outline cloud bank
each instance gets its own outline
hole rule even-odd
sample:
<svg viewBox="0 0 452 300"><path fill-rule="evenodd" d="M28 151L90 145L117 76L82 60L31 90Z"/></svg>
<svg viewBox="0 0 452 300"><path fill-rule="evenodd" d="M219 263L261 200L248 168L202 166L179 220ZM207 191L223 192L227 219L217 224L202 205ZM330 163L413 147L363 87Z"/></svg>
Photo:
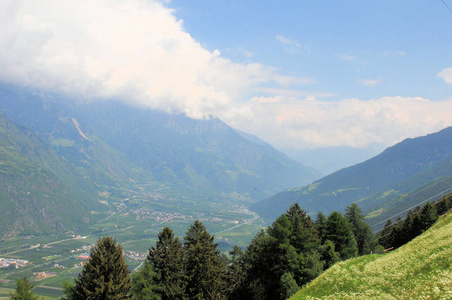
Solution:
<svg viewBox="0 0 452 300"><path fill-rule="evenodd" d="M182 22L175 17L173 11L157 1L133 0L69 0L65 1L45 0L37 2L30 0L13 0L0 3L0 58L1 80L23 85L50 89L72 94L104 98L115 97L142 106L170 111L181 111L194 118L202 118L230 108L232 99L238 98L248 88L270 82L279 85L287 86L306 83L306 79L280 75L276 69L259 64L236 64L222 57L218 50L211 52L204 49L183 29Z"/></svg>
<svg viewBox="0 0 452 300"><path fill-rule="evenodd" d="M414 136L435 131L452 124L452 101L436 102L418 98L390 97L368 101L351 99L334 102L328 99L335 95L334 91L311 91L299 87L316 84L317 79L284 75L281 70L258 63L239 64L223 57L219 50L207 51L184 29L183 23L165 3L155 0L40 0L3 0L0 4L0 80L23 86L52 90L80 97L118 99L134 105L167 111L184 113L193 118L219 117L231 125L257 135L279 147L306 148L344 145L363 147L375 141L389 145L407 136ZM284 45L299 48L300 44L283 36L275 38ZM448 83L452 82L451 72L449 67L437 75ZM345 54L337 57L343 60L354 60L354 57ZM363 84L374 85L379 81L362 81Z"/></svg>

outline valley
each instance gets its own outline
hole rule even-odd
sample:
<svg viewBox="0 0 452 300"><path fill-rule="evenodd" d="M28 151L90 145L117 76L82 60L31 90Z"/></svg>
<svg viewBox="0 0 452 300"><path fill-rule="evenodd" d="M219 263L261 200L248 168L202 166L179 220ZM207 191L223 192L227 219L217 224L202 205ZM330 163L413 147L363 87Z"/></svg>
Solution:
<svg viewBox="0 0 452 300"><path fill-rule="evenodd" d="M154 244L161 229L166 226L171 227L178 236L183 237L189 225L197 219L201 221L215 237L220 249L224 252L229 251L236 244L245 248L253 236L264 224L257 214L248 210L240 197L232 195L226 196L220 201L194 204L187 199L180 199L175 195L161 194L167 187L161 184L143 186L141 192L126 190L115 193L102 193L99 200L107 209L101 212L91 211L96 221L92 225L86 227L54 234L21 236L10 239L3 239L0 243L0 258L26 259L30 262L21 268L8 268L0 269L0 298L8 296L9 291L13 291L16 279L26 277L30 279L35 286L34 291L46 297L45 299L54 299L62 295L63 282L72 280L82 269L83 263L89 255L90 249L96 242L99 237L110 236L115 238L123 245L125 258L130 270L138 270L146 258L149 248Z"/></svg>

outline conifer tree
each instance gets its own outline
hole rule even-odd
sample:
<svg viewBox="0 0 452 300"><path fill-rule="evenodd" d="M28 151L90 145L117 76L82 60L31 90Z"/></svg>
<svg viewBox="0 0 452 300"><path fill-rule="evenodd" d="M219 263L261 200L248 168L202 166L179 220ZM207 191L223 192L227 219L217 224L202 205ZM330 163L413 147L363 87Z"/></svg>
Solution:
<svg viewBox="0 0 452 300"><path fill-rule="evenodd" d="M429 228L436 222L437 218L437 216L436 211L434 207L431 203L427 202L422 208L420 213L421 223L421 227L423 231L427 230Z"/></svg>
<svg viewBox="0 0 452 300"><path fill-rule="evenodd" d="M38 300L39 298L33 291L32 293L33 285L25 276L23 279L17 279L16 282L16 288L14 293L10 293L10 299L15 300Z"/></svg>
<svg viewBox="0 0 452 300"><path fill-rule="evenodd" d="M386 249L390 247L391 247L391 235L393 224L391 220L392 219L388 219L383 229L379 234L379 244L383 246Z"/></svg>
<svg viewBox="0 0 452 300"><path fill-rule="evenodd" d="M160 295L156 293L155 289L155 285L156 285L154 280L155 276L155 272L153 270L151 265L148 260L145 260L143 269L133 275L132 280L133 300L160 300L162 299Z"/></svg>
<svg viewBox="0 0 452 300"><path fill-rule="evenodd" d="M357 204L353 203L350 206L346 207L345 216L350 226L354 236L357 243L358 250L358 254L361 255L370 253L370 242L372 238L372 232L370 226L366 224L364 220L365 218Z"/></svg>
<svg viewBox="0 0 452 300"><path fill-rule="evenodd" d="M166 227L159 233L156 245L151 247L147 258L155 274L154 278L155 288L154 288L161 296L161 300L174 299L182 299L185 291L186 277L184 271L184 250L182 244L177 237L174 236L172 229Z"/></svg>
<svg viewBox="0 0 452 300"><path fill-rule="evenodd" d="M333 242L335 246L335 251L339 253L340 257L345 260L352 257L357 256L358 252L357 244L352 231L348 222L339 212L334 211L329 215L326 226L326 235L327 239Z"/></svg>
<svg viewBox="0 0 452 300"><path fill-rule="evenodd" d="M184 239L184 246L186 258L186 274L188 278L186 289L186 293L189 299L194 299L198 300L207 299L217 299L224 294L225 286L225 267L220 252L217 248L218 244L214 242L214 237L209 234L202 223L196 220L189 228Z"/></svg>
<svg viewBox="0 0 452 300"><path fill-rule="evenodd" d="M327 219L325 215L321 212L318 212L314 224L317 230L319 238L321 243L324 243L326 239L325 232L326 225Z"/></svg>
<svg viewBox="0 0 452 300"><path fill-rule="evenodd" d="M91 249L90 258L84 266L82 271L75 281L75 285L66 292L67 299L72 300L110 300L131 299L131 283L129 271L123 257L123 250L121 245L116 243L116 240L110 237L104 237L99 239L96 245Z"/></svg>

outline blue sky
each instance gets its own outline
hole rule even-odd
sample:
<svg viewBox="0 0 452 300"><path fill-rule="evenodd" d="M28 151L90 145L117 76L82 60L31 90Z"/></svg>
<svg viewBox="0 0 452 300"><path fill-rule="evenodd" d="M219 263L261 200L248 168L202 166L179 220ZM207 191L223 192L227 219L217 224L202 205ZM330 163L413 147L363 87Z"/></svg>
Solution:
<svg viewBox="0 0 452 300"><path fill-rule="evenodd" d="M279 68L285 73L291 75L312 77L317 83L311 89L333 94L332 100L357 97L370 99L388 96L419 96L434 100L444 100L451 97L451 89L436 75L442 70L452 64L452 14L440 0L435 1L188 1L173 0L167 5L175 9L175 15L184 21L183 26L203 47L212 51L219 49L223 56L237 62L258 62Z"/></svg>
<svg viewBox="0 0 452 300"><path fill-rule="evenodd" d="M339 146L365 148L375 144L389 146L406 138L424 135L452 125L452 13L441 0L429 1L239 1L80 0L5 0L0 3L0 81L90 99L117 99L145 109L157 109L173 113L182 113L192 118L217 117L234 127L256 135L279 148L299 150ZM443 1L452 8L452 0Z"/></svg>

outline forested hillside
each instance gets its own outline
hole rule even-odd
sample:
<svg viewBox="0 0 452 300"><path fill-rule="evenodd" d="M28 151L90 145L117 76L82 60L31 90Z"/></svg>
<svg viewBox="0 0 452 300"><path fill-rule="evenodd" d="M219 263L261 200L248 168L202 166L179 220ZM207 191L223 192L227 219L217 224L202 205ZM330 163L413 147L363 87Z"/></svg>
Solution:
<svg viewBox="0 0 452 300"><path fill-rule="evenodd" d="M368 255L336 264L290 299L294 300L303 299L449 299L452 295L452 275L450 271L452 260L452 215L449 214L440 218L436 224L422 235L398 249L386 254L376 254Z"/></svg>
<svg viewBox="0 0 452 300"><path fill-rule="evenodd" d="M308 212L342 210L352 202L358 202L364 211L379 210L383 208L394 215L393 205L388 201L400 202L401 197L425 186L443 180L450 176L450 167L452 160L452 126L439 132L414 139L408 139L387 149L379 155L369 160L351 167L343 169L316 181L309 185L284 191L253 205L252 208L264 217L273 218L283 211L285 207L295 202L299 202ZM410 201L408 205L414 205Z"/></svg>

